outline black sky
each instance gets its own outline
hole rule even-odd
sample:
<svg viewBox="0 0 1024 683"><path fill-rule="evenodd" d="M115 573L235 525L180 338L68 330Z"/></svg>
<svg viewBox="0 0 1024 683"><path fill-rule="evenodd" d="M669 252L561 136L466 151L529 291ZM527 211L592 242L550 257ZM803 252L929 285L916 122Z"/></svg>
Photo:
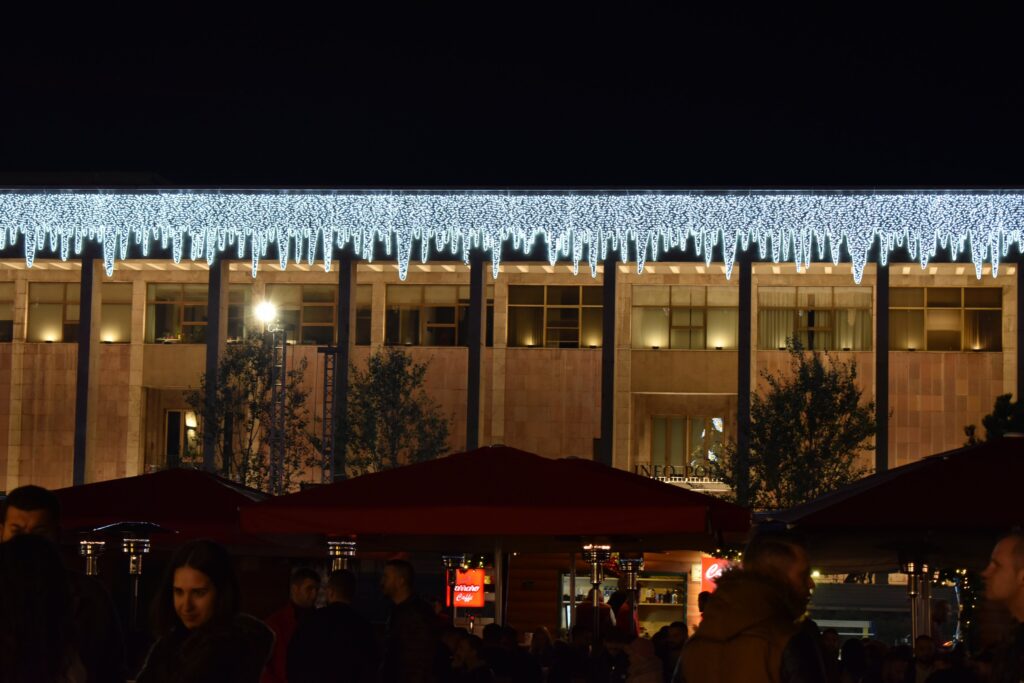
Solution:
<svg viewBox="0 0 1024 683"><path fill-rule="evenodd" d="M564 11L439 9L423 4L373 10L273 9L226 16L175 6L147 16L42 16L5 25L0 41L1 130L0 181L34 183L48 173L71 172L97 178L100 171L156 174L169 184L278 186L667 187L907 187L1024 187L1024 116L1018 20L978 7L937 10L906 17L870 12L858 4L789 14L731 9L717 15L637 9Z"/></svg>

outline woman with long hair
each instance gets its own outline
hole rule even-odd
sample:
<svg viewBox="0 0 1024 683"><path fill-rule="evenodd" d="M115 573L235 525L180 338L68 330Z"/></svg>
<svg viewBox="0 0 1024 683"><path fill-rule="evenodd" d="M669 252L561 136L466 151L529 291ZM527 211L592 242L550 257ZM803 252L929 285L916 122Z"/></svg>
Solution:
<svg viewBox="0 0 1024 683"><path fill-rule="evenodd" d="M273 635L264 624L239 612L239 588L230 557L223 547L211 541L197 540L185 544L174 554L154 603L154 620L158 637L137 679L137 683L203 683L208 682L257 683L273 644Z"/></svg>
<svg viewBox="0 0 1024 683"><path fill-rule="evenodd" d="M66 570L56 549L51 542L40 536L26 534L17 536L0 545L0 661L0 683L77 683L85 680L85 673L74 640L71 590Z"/></svg>

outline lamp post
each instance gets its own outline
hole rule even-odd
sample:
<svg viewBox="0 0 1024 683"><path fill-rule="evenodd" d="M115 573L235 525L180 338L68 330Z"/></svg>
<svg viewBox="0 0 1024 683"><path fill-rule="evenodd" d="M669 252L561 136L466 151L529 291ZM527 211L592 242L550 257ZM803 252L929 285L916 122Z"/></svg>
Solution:
<svg viewBox="0 0 1024 683"><path fill-rule="evenodd" d="M582 549L584 560L590 564L591 570L590 582L592 586L593 632L593 642L595 646L599 643L600 633L600 586L603 582L603 565L611 556L611 546L606 544L591 544L584 545Z"/></svg>
<svg viewBox="0 0 1024 683"><path fill-rule="evenodd" d="M84 539L79 541L79 554L85 558L86 567L85 572L87 576L98 576L99 572L98 561L105 549L105 541L84 540Z"/></svg>
<svg viewBox="0 0 1024 683"><path fill-rule="evenodd" d="M285 397L286 375L287 333L285 327L279 323L277 307L269 301L263 301L256 305L255 310L256 317L264 324L264 337L271 350L270 382L271 386L270 419L271 424L269 482L270 492L275 495L284 494L285 432L286 404Z"/></svg>
<svg viewBox="0 0 1024 683"><path fill-rule="evenodd" d="M150 552L151 544L149 538L138 538L128 537L123 540L123 552L129 555L129 572L131 584L131 593L129 617L130 629L137 629L138 613L139 590L143 564L143 556Z"/></svg>
<svg viewBox="0 0 1024 683"><path fill-rule="evenodd" d="M357 544L355 540L332 540L327 542L328 548L328 555L331 561L331 572L343 569L351 569L352 561L355 559Z"/></svg>

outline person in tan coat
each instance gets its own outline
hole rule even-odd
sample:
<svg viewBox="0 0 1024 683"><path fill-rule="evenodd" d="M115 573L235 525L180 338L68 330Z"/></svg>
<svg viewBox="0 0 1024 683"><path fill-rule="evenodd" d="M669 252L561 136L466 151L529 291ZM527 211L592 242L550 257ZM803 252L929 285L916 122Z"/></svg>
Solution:
<svg viewBox="0 0 1024 683"><path fill-rule="evenodd" d="M716 591L710 597L700 625L682 651L675 678L687 683L825 683L826 679L817 627L804 617L813 586L807 554L799 539L785 531L766 531L755 536L745 550L741 568L728 571L718 579Z"/></svg>

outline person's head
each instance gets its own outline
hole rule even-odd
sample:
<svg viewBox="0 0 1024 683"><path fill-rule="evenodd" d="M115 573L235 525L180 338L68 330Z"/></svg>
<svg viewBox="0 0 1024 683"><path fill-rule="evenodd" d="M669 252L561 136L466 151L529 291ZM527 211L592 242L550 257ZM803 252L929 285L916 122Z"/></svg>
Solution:
<svg viewBox="0 0 1024 683"><path fill-rule="evenodd" d="M586 603L592 604L594 599L595 593L597 596L597 600L599 604L604 602L603 596L603 592L592 587L588 592L586 598Z"/></svg>
<svg viewBox="0 0 1024 683"><path fill-rule="evenodd" d="M550 633L546 627L541 626L534 630L532 636L530 643L530 652L533 654L540 654L545 652L553 646L553 639Z"/></svg>
<svg viewBox="0 0 1024 683"><path fill-rule="evenodd" d="M833 659L837 658L840 648L841 641L837 630L833 628L827 628L822 633L821 638L824 649L830 654Z"/></svg>
<svg viewBox="0 0 1024 683"><path fill-rule="evenodd" d="M502 637L502 627L496 623L488 623L482 630L481 635L483 644L490 646L496 646L500 645Z"/></svg>
<svg viewBox="0 0 1024 683"><path fill-rule="evenodd" d="M867 668L867 655L863 641L858 638L851 638L843 642L840 651L840 658L843 670L851 672L855 674L861 674L865 672Z"/></svg>
<svg viewBox="0 0 1024 683"><path fill-rule="evenodd" d="M339 569L331 572L328 578L326 592L326 596L328 603L343 603L347 604L352 602L354 598L356 589L356 576L352 571L345 569Z"/></svg>
<svg viewBox="0 0 1024 683"><path fill-rule="evenodd" d="M395 559L387 562L384 567L381 580L381 589L384 595L397 604L403 601L412 594L415 576L412 565L407 561Z"/></svg>
<svg viewBox="0 0 1024 683"><path fill-rule="evenodd" d="M932 637L928 635L922 634L915 639L914 646L914 658L919 661L925 663L930 663L934 660L936 653L936 649L934 641Z"/></svg>
<svg viewBox="0 0 1024 683"><path fill-rule="evenodd" d="M465 628L455 627L450 626L443 629L441 635L441 641L444 646L450 655L454 655L456 649L459 641L464 637L469 635Z"/></svg>
<svg viewBox="0 0 1024 683"><path fill-rule="evenodd" d="M1000 540L994 548L988 565L982 574L985 586L985 596L988 600L1006 605L1017 620L1024 620L1024 532L1013 532Z"/></svg>
<svg viewBox="0 0 1024 683"><path fill-rule="evenodd" d="M610 597L607 604L616 614L623 604L630 602L630 596L628 592L624 590L616 590Z"/></svg>
<svg viewBox="0 0 1024 683"><path fill-rule="evenodd" d="M35 534L56 542L59 534L60 516L60 507L56 495L44 488L33 485L25 485L12 490L3 505L3 523L1 541L7 541L16 536L24 534Z"/></svg>
<svg viewBox="0 0 1024 683"><path fill-rule="evenodd" d="M519 643L519 634L517 630L510 626L503 626L501 629L501 646L506 649L514 651L518 649Z"/></svg>
<svg viewBox="0 0 1024 683"><path fill-rule="evenodd" d="M310 609L314 607L318 596L321 579L318 573L307 567L301 567L292 572L290 583L290 600L295 607L302 609Z"/></svg>
<svg viewBox="0 0 1024 683"><path fill-rule="evenodd" d="M680 649L685 645L687 638L687 628L685 622L677 621L671 623L668 627L666 632L665 643L667 648L674 651Z"/></svg>
<svg viewBox="0 0 1024 683"><path fill-rule="evenodd" d="M19 535L0 545L0 617L0 681L31 681L62 680L72 657L73 628L72 597L67 574L56 548L49 540L32 534Z"/></svg>
<svg viewBox="0 0 1024 683"><path fill-rule="evenodd" d="M697 602L698 610L702 615L705 610L708 602L711 597L711 592L707 591L701 591L698 595Z"/></svg>
<svg viewBox="0 0 1024 683"><path fill-rule="evenodd" d="M474 635L466 635L460 639L456 647L453 659L453 666L458 669L469 670L477 668L484 663L482 652L483 648L483 641L478 637Z"/></svg>
<svg viewBox="0 0 1024 683"><path fill-rule="evenodd" d="M800 606L805 608L815 585L812 578L809 560L801 538L792 533L782 530L766 530L760 532L751 539L744 552L742 565L745 570L773 578L786 586L794 599Z"/></svg>
<svg viewBox="0 0 1024 683"><path fill-rule="evenodd" d="M182 627L192 630L213 622L222 623L231 619L239 612L239 588L231 559L224 547L212 541L204 540L193 540L181 546L172 557L154 605L154 615L158 632L164 634L177 627Z"/></svg>

